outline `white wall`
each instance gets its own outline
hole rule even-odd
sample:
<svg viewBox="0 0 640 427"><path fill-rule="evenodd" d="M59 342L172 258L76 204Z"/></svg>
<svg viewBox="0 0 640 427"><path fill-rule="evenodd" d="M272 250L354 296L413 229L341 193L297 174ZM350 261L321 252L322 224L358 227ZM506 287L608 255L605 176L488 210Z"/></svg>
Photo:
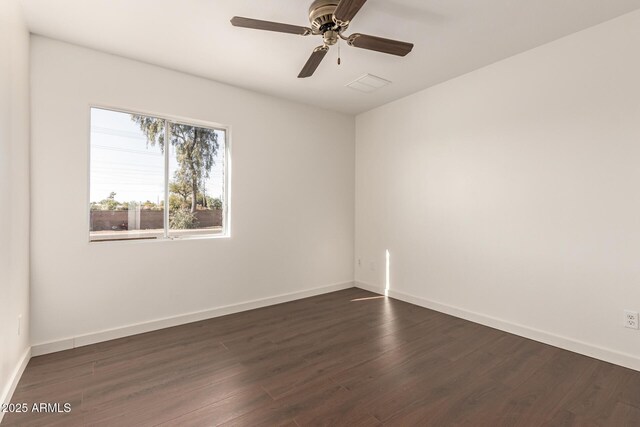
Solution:
<svg viewBox="0 0 640 427"><path fill-rule="evenodd" d="M640 12L635 12L492 65L356 117L356 280L377 289L385 285L385 251L390 250L390 283L391 295L640 369L640 332L623 328L623 309L640 310L640 54Z"/></svg>
<svg viewBox="0 0 640 427"><path fill-rule="evenodd" d="M354 194L354 118L262 95L161 68L36 36L32 38L32 340L35 345L183 314L342 283L350 284L353 279ZM228 239L152 242L87 243L89 106L95 104L190 118L232 126L232 237ZM211 57L203 61L219 61L227 59Z"/></svg>
<svg viewBox="0 0 640 427"><path fill-rule="evenodd" d="M0 239L0 402L4 402L9 396L13 382L29 348L29 144L29 84L28 71L29 49L29 36L17 0L2 0L0 4L0 224L2 228ZM18 336L18 318L22 314L21 334Z"/></svg>

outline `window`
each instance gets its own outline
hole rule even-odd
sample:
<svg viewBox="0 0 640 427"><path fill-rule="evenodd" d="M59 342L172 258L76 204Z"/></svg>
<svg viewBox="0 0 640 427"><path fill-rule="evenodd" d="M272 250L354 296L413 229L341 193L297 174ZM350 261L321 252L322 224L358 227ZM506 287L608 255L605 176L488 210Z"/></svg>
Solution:
<svg viewBox="0 0 640 427"><path fill-rule="evenodd" d="M185 123L169 119L91 107L90 170L90 242L142 239L167 239L226 235L227 217L228 146L226 129Z"/></svg>

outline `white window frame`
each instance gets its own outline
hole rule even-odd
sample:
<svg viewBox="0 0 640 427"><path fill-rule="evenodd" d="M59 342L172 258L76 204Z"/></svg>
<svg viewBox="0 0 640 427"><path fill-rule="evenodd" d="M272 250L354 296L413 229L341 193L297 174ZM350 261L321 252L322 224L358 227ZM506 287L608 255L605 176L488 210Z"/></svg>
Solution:
<svg viewBox="0 0 640 427"><path fill-rule="evenodd" d="M231 222L230 218L231 194L231 127L217 123L152 112L146 112L142 110L134 110L97 104L88 104L88 144L87 173L86 220L87 239L90 244L98 243L102 245L109 244L124 244L158 242L216 239L226 239L231 237L230 228ZM91 123L91 109L100 109L120 113L146 116L165 120L165 140L169 141L170 132L168 122L184 125L205 128L224 132L223 183L222 231L218 233L196 235L174 236L169 236L169 173L170 151L168 144L164 150L164 192L165 196L164 205L164 228L162 237L150 239L135 239L91 240Z"/></svg>

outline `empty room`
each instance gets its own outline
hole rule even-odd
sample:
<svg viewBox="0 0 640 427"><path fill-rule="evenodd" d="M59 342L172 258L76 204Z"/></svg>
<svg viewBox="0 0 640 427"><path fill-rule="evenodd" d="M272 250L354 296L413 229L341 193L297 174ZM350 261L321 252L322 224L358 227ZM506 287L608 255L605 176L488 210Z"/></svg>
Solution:
<svg viewBox="0 0 640 427"><path fill-rule="evenodd" d="M0 426L572 426L639 427L640 411L640 0L536 0L0 0L0 327Z"/></svg>

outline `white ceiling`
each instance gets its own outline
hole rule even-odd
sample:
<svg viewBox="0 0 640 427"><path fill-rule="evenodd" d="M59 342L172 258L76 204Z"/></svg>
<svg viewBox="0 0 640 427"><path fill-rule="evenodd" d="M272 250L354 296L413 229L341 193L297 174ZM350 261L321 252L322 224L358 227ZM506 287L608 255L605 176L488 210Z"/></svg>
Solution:
<svg viewBox="0 0 640 427"><path fill-rule="evenodd" d="M337 49L333 47L312 78L302 79L296 77L315 46L322 44L319 36L305 37L231 27L229 20L235 15L308 26L308 8L310 0L22 0L31 32L277 96L347 113L359 113L497 61L639 8L639 0L369 0L354 20L349 31L376 35L415 43L414 51L404 58L349 47L342 43L342 65L336 65ZM364 73L369 73L391 80L392 84L374 93L362 93L344 86Z"/></svg>

